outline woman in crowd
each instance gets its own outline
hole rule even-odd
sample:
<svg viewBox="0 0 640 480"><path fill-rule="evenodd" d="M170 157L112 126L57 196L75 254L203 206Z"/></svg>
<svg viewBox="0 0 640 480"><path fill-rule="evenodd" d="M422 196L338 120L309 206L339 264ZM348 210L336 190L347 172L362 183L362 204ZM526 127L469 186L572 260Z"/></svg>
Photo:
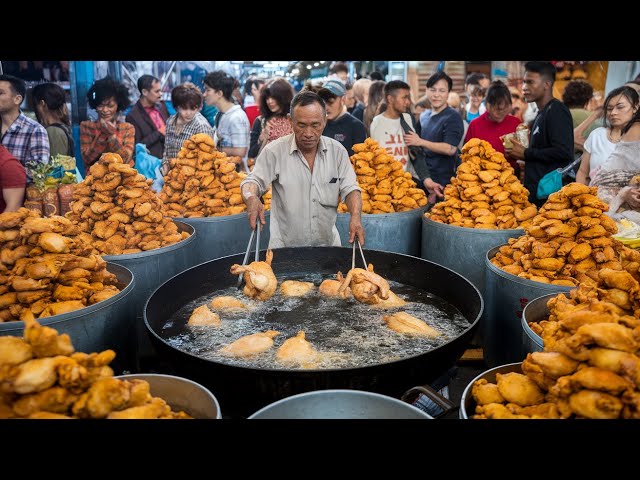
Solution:
<svg viewBox="0 0 640 480"><path fill-rule="evenodd" d="M201 92L193 83L188 82L177 86L171 91L171 101L177 113L168 118L166 125L165 147L161 170L163 175L167 174L169 170L169 160L177 157L179 151L182 147L184 142L192 136L198 133L205 133L214 139L214 130L208 122L206 118L200 113L203 101L203 96Z"/></svg>
<svg viewBox="0 0 640 480"><path fill-rule="evenodd" d="M470 124L474 120L480 116L482 112L480 111L482 102L486 93L486 89L479 86L472 86L470 93L470 100L465 109L466 113L464 120Z"/></svg>
<svg viewBox="0 0 640 480"><path fill-rule="evenodd" d="M19 161L0 143L0 213L17 211L22 206L25 192L26 182L26 173L25 169Z"/></svg>
<svg viewBox="0 0 640 480"><path fill-rule="evenodd" d="M293 133L291 123L287 117L294 94L293 86L285 78L274 78L265 85L260 94L260 111L261 115L257 118L252 127L250 139L250 145L248 153L248 158L257 158L258 154L268 143L281 137Z"/></svg>
<svg viewBox="0 0 640 480"><path fill-rule="evenodd" d="M365 109L363 119L368 134L369 132L371 123L374 117L380 113L379 108L384 99L384 90L385 82L381 80L375 80L369 85L368 100L367 105Z"/></svg>
<svg viewBox="0 0 640 480"><path fill-rule="evenodd" d="M260 114L260 99L261 91L265 84L265 80L253 77L252 77L245 82L244 89L244 104L243 106L251 127L252 127L256 119Z"/></svg>
<svg viewBox="0 0 640 480"><path fill-rule="evenodd" d="M612 90L606 98L604 106L605 118L605 126L596 128L587 138L584 144L584 151L579 169L576 175L576 182L590 185L596 177L599 171L607 162L617 145L629 130L638 117L639 101L638 93L631 87L624 86ZM636 160L639 166L640 161Z"/></svg>
<svg viewBox="0 0 640 480"><path fill-rule="evenodd" d="M135 141L135 127L129 123L119 120L118 116L130 105L127 88L122 84L108 77L95 82L87 93L88 105L98 113L98 121L81 121L80 128L81 151L86 171L98 160L103 153L114 153L119 154L125 164L134 165L133 156Z"/></svg>
<svg viewBox="0 0 640 480"><path fill-rule="evenodd" d="M31 93L31 108L36 114L37 119L45 128L48 135L50 146L50 155L54 157L59 154L74 157L74 143L71 131L69 115L66 103L65 91L58 84L52 83L44 83L34 86Z"/></svg>

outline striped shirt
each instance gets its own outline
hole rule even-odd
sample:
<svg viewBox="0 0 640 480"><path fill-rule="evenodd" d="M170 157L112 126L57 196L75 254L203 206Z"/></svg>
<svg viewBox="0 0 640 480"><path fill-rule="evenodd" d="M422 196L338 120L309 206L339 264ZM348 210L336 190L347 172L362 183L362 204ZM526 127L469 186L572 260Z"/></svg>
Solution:
<svg viewBox="0 0 640 480"><path fill-rule="evenodd" d="M6 147L9 152L25 166L27 162L44 163L49 163L50 149L48 136L44 127L37 122L20 113L16 119L3 135L1 143ZM28 169L27 171L28 180L31 180Z"/></svg>
<svg viewBox="0 0 640 480"><path fill-rule="evenodd" d="M166 123L165 148L163 158L163 164L168 164L169 160L177 157L179 151L182 147L184 142L192 136L199 133L204 133L208 135L213 139L214 135L214 130L203 115L198 112L189 123L183 125L181 130L178 132L177 120L178 114L173 115L169 117Z"/></svg>
<svg viewBox="0 0 640 480"><path fill-rule="evenodd" d="M133 166L134 163L132 158L135 142L135 128L131 123L117 121L115 136L99 121L83 121L80 125L80 132L81 152L86 170L97 161L103 153L115 153L121 156L123 163Z"/></svg>

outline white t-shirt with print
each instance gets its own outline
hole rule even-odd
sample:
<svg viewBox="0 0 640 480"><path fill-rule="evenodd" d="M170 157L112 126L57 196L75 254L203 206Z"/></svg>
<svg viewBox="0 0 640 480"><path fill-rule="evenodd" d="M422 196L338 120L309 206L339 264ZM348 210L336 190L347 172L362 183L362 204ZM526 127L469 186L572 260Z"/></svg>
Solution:
<svg viewBox="0 0 640 480"><path fill-rule="evenodd" d="M380 114L373 118L370 128L370 137L377 141L381 147L385 148L389 154L393 156L403 164L403 169L415 177L419 177L418 176L409 157L408 147L404 140L404 132L401 125L400 119L391 119L384 116L384 114Z"/></svg>
<svg viewBox="0 0 640 480"><path fill-rule="evenodd" d="M592 181L600 169L606 162L615 149L616 144L608 140L606 127L598 127L591 132L584 143L584 150L590 154L590 166L589 177Z"/></svg>

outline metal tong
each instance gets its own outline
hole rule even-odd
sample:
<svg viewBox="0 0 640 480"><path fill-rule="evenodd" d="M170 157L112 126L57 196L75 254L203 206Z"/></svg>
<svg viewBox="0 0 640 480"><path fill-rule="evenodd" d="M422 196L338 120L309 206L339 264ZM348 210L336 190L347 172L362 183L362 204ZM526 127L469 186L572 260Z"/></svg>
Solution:
<svg viewBox="0 0 640 480"><path fill-rule="evenodd" d="M359 241L357 237L354 240L353 244L352 257L352 265L351 269L355 268L356 247L356 243L360 252L361 257L364 263L364 269L367 270L368 266L368 265L365 258Z"/></svg>
<svg viewBox="0 0 640 480"><path fill-rule="evenodd" d="M256 237L255 262L259 261L260 239L260 225L256 222L256 228L252 231L247 247L245 255L243 261L242 266L246 265L248 260L254 238ZM241 288L244 271L238 276L237 287Z"/></svg>

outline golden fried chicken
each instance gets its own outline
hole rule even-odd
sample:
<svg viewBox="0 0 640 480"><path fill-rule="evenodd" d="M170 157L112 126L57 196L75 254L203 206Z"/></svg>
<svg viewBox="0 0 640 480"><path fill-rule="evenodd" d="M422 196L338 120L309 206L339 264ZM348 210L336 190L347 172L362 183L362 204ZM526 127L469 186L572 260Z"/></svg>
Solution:
<svg viewBox="0 0 640 480"><path fill-rule="evenodd" d="M60 357L48 357L46 358L33 359L13 367L9 367L9 370L0 383L0 391L7 393L27 394L42 391L54 385L57 380L57 373L56 369Z"/></svg>
<svg viewBox="0 0 640 480"><path fill-rule="evenodd" d="M89 299L89 304L94 304L112 297L116 295L120 292L117 287L113 286L114 285L110 285L105 287L101 290L93 294Z"/></svg>
<svg viewBox="0 0 640 480"><path fill-rule="evenodd" d="M544 402L544 394L535 382L527 376L516 372L512 372L505 374L496 373L496 379L499 392L507 402L516 404L523 407L538 404Z"/></svg>
<svg viewBox="0 0 640 480"><path fill-rule="evenodd" d="M476 408L476 414L473 419L529 419L529 416L516 414L512 413L505 405L497 403L489 403L491 404L479 405Z"/></svg>
<svg viewBox="0 0 640 480"><path fill-rule="evenodd" d="M30 360L33 356L32 347L20 338L12 336L0 336L0 365L17 365Z"/></svg>
<svg viewBox="0 0 640 480"><path fill-rule="evenodd" d="M509 402L505 407L513 413L519 415L524 415L530 418L537 419L554 419L567 418L569 415L561 413L556 403L548 402L540 404L524 407Z"/></svg>
<svg viewBox="0 0 640 480"><path fill-rule="evenodd" d="M340 293L339 294L339 290L344 280L341 272L339 271L336 276L335 280L331 279L327 279L322 282L319 287L319 290L321 294L326 296L335 297L347 298L351 296L351 290L349 286Z"/></svg>
<svg viewBox="0 0 640 480"><path fill-rule="evenodd" d="M339 293L344 292L348 286L350 287L353 295L356 300L363 303L374 304L378 303L382 299L388 299L390 289L387 281L379 275L375 274L373 264L369 264L368 269L354 268L349 271L340 288Z"/></svg>
<svg viewBox="0 0 640 480"><path fill-rule="evenodd" d="M555 384L557 378L574 373L580 363L558 352L543 351L545 352L537 352L529 353L522 364L522 371L540 387L546 391Z"/></svg>
<svg viewBox="0 0 640 480"><path fill-rule="evenodd" d="M71 300L69 301L65 301L53 303L49 304L41 314L39 318L57 315L80 309L86 306L82 301L78 300Z"/></svg>
<svg viewBox="0 0 640 480"><path fill-rule="evenodd" d="M230 344L226 345L220 349L220 353L224 355L238 357L246 357L258 354L269 350L273 344L273 338L279 334L279 332L271 330L255 333L241 337Z"/></svg>
<svg viewBox="0 0 640 480"><path fill-rule="evenodd" d="M33 394L22 396L13 403L13 410L16 415L22 417L26 417L34 413L41 411L52 413L64 414L68 412L72 404L77 400L78 396L70 392L66 388L55 386Z"/></svg>
<svg viewBox="0 0 640 480"><path fill-rule="evenodd" d="M582 390L571 395L568 400L571 410L578 416L593 419L614 419L619 417L623 407L621 400L616 397L606 393L590 390Z"/></svg>
<svg viewBox="0 0 640 480"><path fill-rule="evenodd" d="M269 249L266 254L266 261L251 262L250 264L244 266L235 264L230 267L230 272L237 275L244 273L245 286L243 292L247 296L261 300L267 300L274 294L277 287L277 280L271 267L271 263L273 258L273 252Z"/></svg>
<svg viewBox="0 0 640 480"><path fill-rule="evenodd" d="M217 326L221 325L221 321L219 316L216 312L211 312L207 306L208 305L202 305L194 309L187 323L188 325L193 326Z"/></svg>
<svg viewBox="0 0 640 480"><path fill-rule="evenodd" d="M131 394L131 390L127 382L114 378L104 378L98 380L84 393L80 397L72 406L72 413L76 416L82 418L106 418L113 410L120 410L127 407Z"/></svg>
<svg viewBox="0 0 640 480"><path fill-rule="evenodd" d="M230 311L235 311L240 310L247 309L247 306L240 300L234 297L230 296L217 296L212 299L210 303L211 308L215 310Z"/></svg>
<svg viewBox="0 0 640 480"><path fill-rule="evenodd" d="M150 402L143 405L132 407L117 411L114 411L108 414L107 419L156 419L170 414L171 408L163 399L155 397Z"/></svg>
<svg viewBox="0 0 640 480"><path fill-rule="evenodd" d="M500 393L496 384L490 383L485 379L481 379L473 383L472 390L472 395L477 405L483 405L493 403L504 403L505 401Z"/></svg>
<svg viewBox="0 0 640 480"><path fill-rule="evenodd" d="M43 326L35 319L33 314L29 309L24 309L20 319L25 322L25 327L23 335L25 341L31 345L34 356L38 358L45 357L53 357L59 355L71 355L74 351L69 334L58 334L57 330L49 327Z"/></svg>
<svg viewBox="0 0 640 480"><path fill-rule="evenodd" d="M627 390L633 389L633 384L620 376L608 370L597 367L587 367L579 370L571 376L563 377L563 381L560 390L564 390L556 393L563 397L569 394L566 383L568 383L572 391L583 389L602 391L616 396Z"/></svg>
<svg viewBox="0 0 640 480"><path fill-rule="evenodd" d="M29 264L25 268L27 274L30 278L35 279L55 278L58 274L64 262L49 258L43 258L43 260L38 262Z"/></svg>
<svg viewBox="0 0 640 480"><path fill-rule="evenodd" d="M26 418L31 419L44 419L48 420L69 419L73 419L73 417L61 414L54 413L43 411L38 411L40 412L35 412L31 414Z"/></svg>
<svg viewBox="0 0 640 480"><path fill-rule="evenodd" d="M640 367L640 359L636 355L618 350L597 347L589 350L589 357L588 361L590 365L611 371L615 373L622 374L623 372L623 361L629 365L636 364Z"/></svg>
<svg viewBox="0 0 640 480"><path fill-rule="evenodd" d="M280 286L280 290L282 295L296 297L303 296L312 291L315 285L311 282L306 282L291 280L287 280L282 282Z"/></svg>
<svg viewBox="0 0 640 480"><path fill-rule="evenodd" d="M320 355L309 342L305 339L305 335L304 331L300 331L296 336L285 340L276 353L277 360L284 363L291 363L306 367L311 367L316 363Z"/></svg>
<svg viewBox="0 0 640 480"><path fill-rule="evenodd" d="M48 252L53 253L68 253L75 242L71 239L60 234L51 232L44 232L40 234L38 241L38 245Z"/></svg>
<svg viewBox="0 0 640 480"><path fill-rule="evenodd" d="M640 346L638 342L635 338L632 330L620 324L612 323L597 323L595 324L589 324L579 327L575 334L565 340L567 346L572 349L577 350L582 346L586 346L595 344L601 347L624 351L632 353L636 351Z"/></svg>
<svg viewBox="0 0 640 480"><path fill-rule="evenodd" d="M398 296L389 289L389 294L388 298L384 299L380 299L378 303L372 305L373 308L381 308L383 309L388 308L392 308L406 305L407 302Z"/></svg>
<svg viewBox="0 0 640 480"><path fill-rule="evenodd" d="M393 314L384 316L383 319L387 324L389 328L399 333L412 335L423 336L434 338L441 334L437 330L431 327L425 322L405 312L397 312Z"/></svg>

